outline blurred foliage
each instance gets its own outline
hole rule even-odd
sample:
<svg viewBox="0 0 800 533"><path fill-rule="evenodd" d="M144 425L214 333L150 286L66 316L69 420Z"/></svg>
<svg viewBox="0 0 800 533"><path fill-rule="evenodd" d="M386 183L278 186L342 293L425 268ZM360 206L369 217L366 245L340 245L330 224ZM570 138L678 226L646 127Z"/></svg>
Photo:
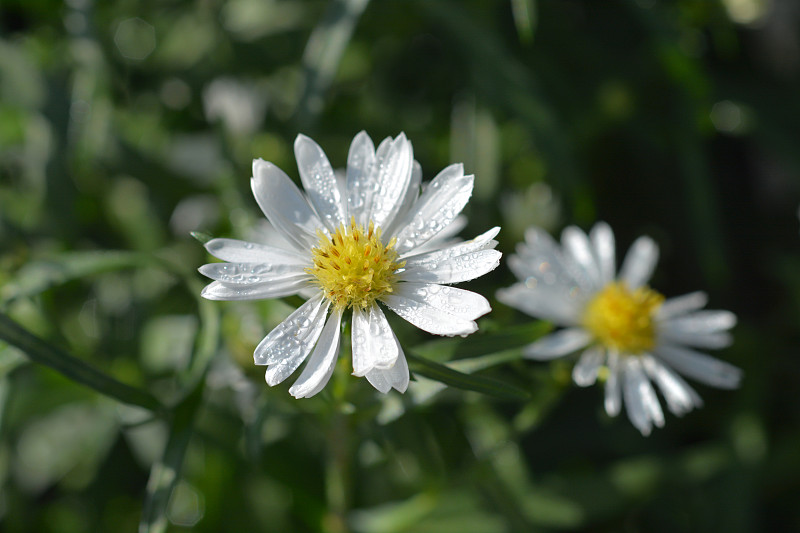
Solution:
<svg viewBox="0 0 800 533"><path fill-rule="evenodd" d="M511 0L507 1L227 0L183 1L3 0L0 17L0 337L13 344L0 346L0 530L14 532L152 531L502 532L531 531L800 531L800 405L795 397L800 384L800 252L796 211L800 194L800 10L794 0ZM352 379L344 356L331 383L318 397L296 402L282 386L268 388L251 360L254 347L292 308L282 301L213 303L198 298L203 282L194 269L208 259L190 232L248 238L262 217L249 192L250 160L261 156L296 176L291 145L299 131L321 143L335 166L344 166L349 141L362 128L378 139L405 131L428 178L455 160L478 176L465 236L501 224L500 249L509 254L530 223L555 231L564 225L609 221L623 249L642 232L654 236L663 250L654 285L668 296L707 288L713 307L733 309L740 318L735 345L719 355L746 370L743 388L735 392L700 389L707 405L644 439L623 417L613 421L602 412L600 389L579 390L569 384L569 362L540 364L520 360L519 347L546 329L498 303L469 339L434 339L398 320L392 322L410 356L416 380L406 395L379 395L363 380ZM513 279L503 266L467 286L488 296Z"/></svg>

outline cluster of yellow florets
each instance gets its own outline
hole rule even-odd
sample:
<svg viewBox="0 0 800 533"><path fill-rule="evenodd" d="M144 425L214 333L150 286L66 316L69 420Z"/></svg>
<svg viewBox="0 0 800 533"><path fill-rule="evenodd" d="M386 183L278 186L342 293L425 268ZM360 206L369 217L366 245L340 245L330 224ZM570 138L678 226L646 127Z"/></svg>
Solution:
<svg viewBox="0 0 800 533"><path fill-rule="evenodd" d="M655 313L664 300L662 295L647 287L641 287L631 291L624 283L613 282L597 293L587 306L583 318L583 325L605 347L614 349L623 354L641 354L655 347L656 335L654 320Z"/></svg>
<svg viewBox="0 0 800 533"><path fill-rule="evenodd" d="M381 230L370 221L367 231L352 219L348 227L341 225L331 237L319 231L320 241L318 247L312 249L313 266L306 270L314 276L325 295L337 309L357 306L363 309L374 303L377 298L392 292L397 270L406 263L397 261L398 255L394 249L395 238L385 246L381 240Z"/></svg>

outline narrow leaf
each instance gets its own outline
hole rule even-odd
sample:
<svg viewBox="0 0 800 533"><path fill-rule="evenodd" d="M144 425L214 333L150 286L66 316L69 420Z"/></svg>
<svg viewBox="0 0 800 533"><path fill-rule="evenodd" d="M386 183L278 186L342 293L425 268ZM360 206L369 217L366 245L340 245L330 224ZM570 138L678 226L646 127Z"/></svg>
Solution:
<svg viewBox="0 0 800 533"><path fill-rule="evenodd" d="M139 533L162 533L167 530L168 522L167 511L171 495L180 477L180 473L188 445L193 433L194 421L202 399L205 381L201 380L190 394L175 407L170 427L170 433L162 459L153 465L147 487L141 520L139 526Z"/></svg>
<svg viewBox="0 0 800 533"><path fill-rule="evenodd" d="M550 331L551 326L548 322L538 321L519 326L505 327L500 331L494 332L486 332L482 329L467 338L448 338L438 339L415 346L411 351L417 355L437 361L447 361L453 359L462 359L499 353L509 350L520 348L535 341Z"/></svg>
<svg viewBox="0 0 800 533"><path fill-rule="evenodd" d="M303 57L303 62L306 74L305 88L298 107L298 113L301 123L313 117L321 111L326 92L334 78L344 51L349 43L356 24L369 0L342 0L329 3L327 11L309 37Z"/></svg>
<svg viewBox="0 0 800 533"><path fill-rule="evenodd" d="M412 371L426 377L460 389L471 390L506 400L526 400L530 396L527 391L514 385L492 378L462 373L442 364L411 354L406 354Z"/></svg>
<svg viewBox="0 0 800 533"><path fill-rule="evenodd" d="M217 351L220 337L220 307L213 302L199 296L202 289L203 284L196 280L187 280L188 289L197 297L198 311L200 319L200 327L196 338L189 369L181 378L183 387L187 390L191 389L204 375L212 358Z"/></svg>
<svg viewBox="0 0 800 533"><path fill-rule="evenodd" d="M536 0L511 0L512 13L517 32L521 42L528 44L532 42L537 23L537 11Z"/></svg>
<svg viewBox="0 0 800 533"><path fill-rule="evenodd" d="M68 252L46 260L33 261L21 269L12 281L3 287L1 300L10 301L21 297L32 296L40 293L50 288L73 280L100 273L141 266L148 263L148 257L138 253L121 251L86 251L82 252Z"/></svg>
<svg viewBox="0 0 800 533"><path fill-rule="evenodd" d="M54 369L69 379L87 386L100 393L127 404L136 405L152 411L162 412L163 407L159 401L149 393L118 381L92 367L83 361L50 344L29 332L4 314L0 313L0 338L24 352L32 361Z"/></svg>
<svg viewBox="0 0 800 533"><path fill-rule="evenodd" d="M191 236L202 244L208 243L213 237L209 234L204 232L194 231L189 233Z"/></svg>

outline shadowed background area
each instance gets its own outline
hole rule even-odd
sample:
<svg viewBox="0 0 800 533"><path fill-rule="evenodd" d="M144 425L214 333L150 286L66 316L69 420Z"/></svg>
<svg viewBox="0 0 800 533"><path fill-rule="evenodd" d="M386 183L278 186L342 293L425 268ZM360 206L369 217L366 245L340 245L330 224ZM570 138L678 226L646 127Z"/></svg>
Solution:
<svg viewBox="0 0 800 533"><path fill-rule="evenodd" d="M177 1L3 0L0 10L0 312L0 395L0 530L11 533L222 531L502 533L524 531L798 531L800 490L800 239L797 211L800 198L800 4L792 0L512 0L508 1L228 0ZM665 426L644 439L623 415L612 420L602 410L602 388L579 389L570 383L571 361L541 363L520 359L520 347L546 332L546 326L495 301L493 291L514 281L506 266L462 287L487 295L494 308L469 339L438 339L390 316L417 379L406 394L379 395L362 379L353 378L350 357L342 357L327 390L310 400L295 400L286 393L293 379L270 389L252 360L253 347L294 308L295 301L207 302L198 297L205 280L194 270L211 259L190 233L255 240L264 239L263 217L250 192L251 161L259 156L298 178L292 146L298 132L317 140L335 167L344 168L350 140L362 129L376 140L406 132L427 180L453 161L477 176L464 236L502 225L498 249L509 255L531 223L557 234L564 226L606 220L616 232L618 258L641 233L651 235L662 249L652 286L669 297L705 289L712 309L729 309L739 316L733 347L713 354L745 370L740 391L720 391L697 384L706 406L679 419L668 413Z"/></svg>

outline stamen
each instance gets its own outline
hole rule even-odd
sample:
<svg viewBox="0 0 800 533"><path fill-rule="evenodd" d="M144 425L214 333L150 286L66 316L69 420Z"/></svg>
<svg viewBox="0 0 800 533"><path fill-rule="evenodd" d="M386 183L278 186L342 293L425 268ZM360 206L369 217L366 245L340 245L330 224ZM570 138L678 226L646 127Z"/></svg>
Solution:
<svg viewBox="0 0 800 533"><path fill-rule="evenodd" d="M328 299L339 309L356 306L365 309L383 295L393 292L392 286L395 281L395 272L404 266L406 262L398 261L397 253L389 246L385 246L381 240L381 232L371 220L366 231L354 222L356 218L352 217L348 228L342 225L330 237L318 231L320 239L318 248L312 249L312 266L306 271L314 277Z"/></svg>
<svg viewBox="0 0 800 533"><path fill-rule="evenodd" d="M593 334L596 340L608 348L612 348L625 355L637 355L652 349L655 345L656 333L653 317L664 300L662 295L646 287L641 287L631 292L624 283L614 282L609 284L588 303L584 312L583 323L587 330Z"/></svg>

